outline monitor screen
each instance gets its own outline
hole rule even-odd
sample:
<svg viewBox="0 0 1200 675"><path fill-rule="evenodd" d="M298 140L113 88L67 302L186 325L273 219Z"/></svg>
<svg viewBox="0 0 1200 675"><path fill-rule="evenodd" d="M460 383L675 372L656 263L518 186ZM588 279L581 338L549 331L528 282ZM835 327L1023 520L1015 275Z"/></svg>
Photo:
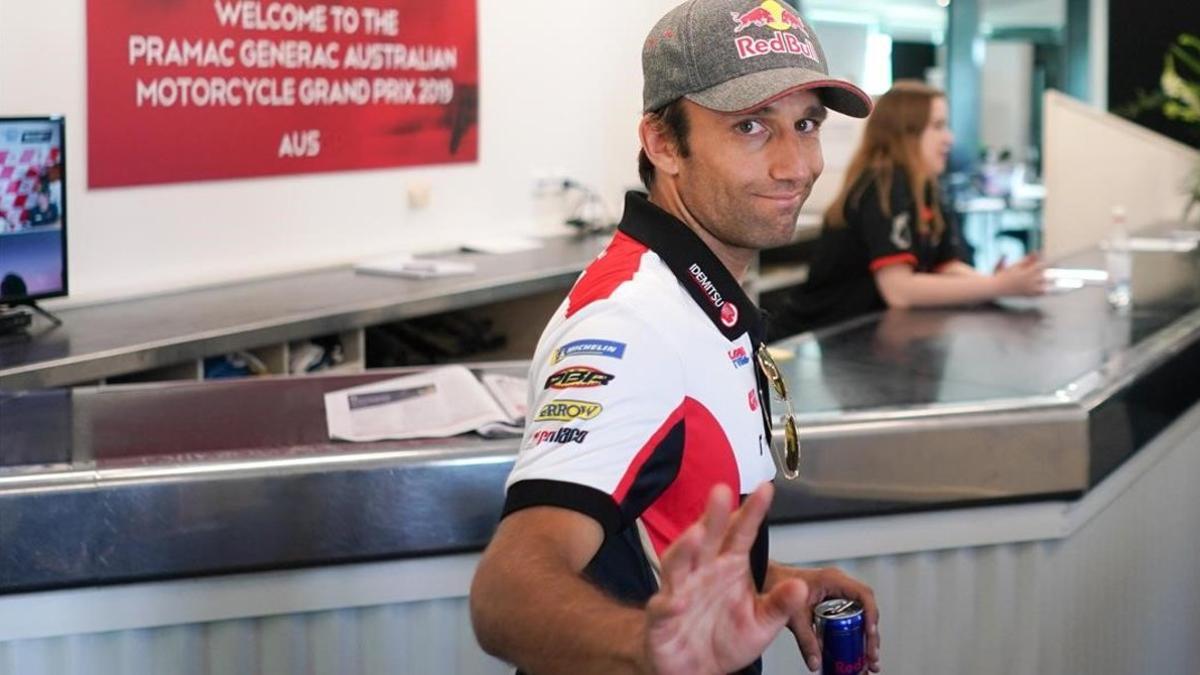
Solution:
<svg viewBox="0 0 1200 675"><path fill-rule="evenodd" d="M67 295L65 135L65 126L62 117L24 118L0 118L0 305Z"/></svg>

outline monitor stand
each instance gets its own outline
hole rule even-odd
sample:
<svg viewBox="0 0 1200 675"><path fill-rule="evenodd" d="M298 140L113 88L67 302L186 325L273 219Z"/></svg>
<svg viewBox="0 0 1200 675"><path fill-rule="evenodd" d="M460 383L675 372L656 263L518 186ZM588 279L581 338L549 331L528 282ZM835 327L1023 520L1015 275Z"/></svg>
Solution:
<svg viewBox="0 0 1200 675"><path fill-rule="evenodd" d="M27 311L12 309L0 306L0 336L22 333L32 324L32 317Z"/></svg>
<svg viewBox="0 0 1200 675"><path fill-rule="evenodd" d="M6 326L21 322L21 320L15 316L23 314L28 316L26 312L22 312L17 308L26 307L41 315L50 321L56 326L61 326L63 322L61 319L39 306L36 301L30 300L28 301L19 301L6 306L0 304L0 314L4 319L3 324ZM18 330L29 325L30 321L24 321L22 325L15 330ZM1 329L0 332L9 332Z"/></svg>
<svg viewBox="0 0 1200 675"><path fill-rule="evenodd" d="M18 305L23 305L28 307L52 322L56 326L61 326L63 322L58 317L42 308L34 301L26 301L28 302L18 303Z"/></svg>

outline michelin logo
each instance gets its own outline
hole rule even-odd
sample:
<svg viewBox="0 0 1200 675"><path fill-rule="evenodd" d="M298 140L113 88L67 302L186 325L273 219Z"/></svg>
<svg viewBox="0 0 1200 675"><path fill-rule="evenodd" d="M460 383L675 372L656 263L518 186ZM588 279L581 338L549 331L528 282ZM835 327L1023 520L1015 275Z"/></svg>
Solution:
<svg viewBox="0 0 1200 675"><path fill-rule="evenodd" d="M551 363L557 363L570 356L592 355L618 359L622 359L626 348L626 343L605 340L578 340L566 344L554 350L551 357Z"/></svg>

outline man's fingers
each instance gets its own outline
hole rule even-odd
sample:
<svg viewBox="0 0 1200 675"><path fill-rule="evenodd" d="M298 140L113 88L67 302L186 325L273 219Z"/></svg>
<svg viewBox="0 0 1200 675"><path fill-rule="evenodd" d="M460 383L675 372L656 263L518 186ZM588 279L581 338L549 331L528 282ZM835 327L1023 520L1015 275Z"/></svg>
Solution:
<svg viewBox="0 0 1200 675"><path fill-rule="evenodd" d="M815 672L821 668L821 646L810 620L798 619L792 622L791 627L805 663L809 670Z"/></svg>
<svg viewBox="0 0 1200 675"><path fill-rule="evenodd" d="M721 553L748 553L757 537L760 526L770 506L773 496L773 485L768 482L759 486L735 513L722 542Z"/></svg>
<svg viewBox="0 0 1200 675"><path fill-rule="evenodd" d="M704 564L713 560L720 552L720 546L730 522L733 496L731 490L723 484L717 484L710 492L705 512L700 522L702 526L702 537L698 554L697 564Z"/></svg>
<svg viewBox="0 0 1200 675"><path fill-rule="evenodd" d="M869 588L864 588L864 593L859 597L864 607L864 616L866 625L867 653L872 672L879 672L881 639L879 629L879 613L878 606L873 593Z"/></svg>
<svg viewBox="0 0 1200 675"><path fill-rule="evenodd" d="M871 672L878 672L880 659L879 608L874 593L869 586L837 570L823 570L813 583L822 588L824 597L839 597L857 601L862 605L865 629L867 657ZM811 625L811 616L807 621Z"/></svg>
<svg viewBox="0 0 1200 675"><path fill-rule="evenodd" d="M680 587L696 565L703 536L703 521L699 521L687 529L665 552L660 562L661 566L660 572L663 590L669 592Z"/></svg>

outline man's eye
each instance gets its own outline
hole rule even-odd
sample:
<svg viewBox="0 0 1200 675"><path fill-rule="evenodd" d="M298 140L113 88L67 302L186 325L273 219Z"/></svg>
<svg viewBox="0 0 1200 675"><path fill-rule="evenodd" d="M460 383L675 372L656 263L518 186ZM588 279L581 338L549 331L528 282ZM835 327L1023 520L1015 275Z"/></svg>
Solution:
<svg viewBox="0 0 1200 675"><path fill-rule="evenodd" d="M821 125L819 120L809 118L801 120L796 123L796 129L803 133L810 133L818 131Z"/></svg>
<svg viewBox="0 0 1200 675"><path fill-rule="evenodd" d="M734 128L739 133L747 135L757 133L763 131L763 126L757 120L743 120L736 123Z"/></svg>

